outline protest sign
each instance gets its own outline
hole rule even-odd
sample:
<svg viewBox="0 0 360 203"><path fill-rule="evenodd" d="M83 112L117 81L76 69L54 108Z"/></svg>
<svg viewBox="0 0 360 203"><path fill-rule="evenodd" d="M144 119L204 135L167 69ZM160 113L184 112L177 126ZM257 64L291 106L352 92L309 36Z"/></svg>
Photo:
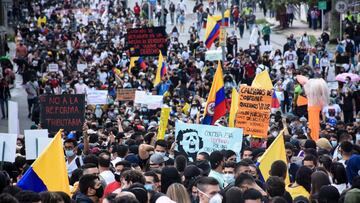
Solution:
<svg viewBox="0 0 360 203"><path fill-rule="evenodd" d="M165 132L167 128L169 116L170 116L170 108L163 108L161 109L160 122L158 131L157 140L162 139L164 139L165 135Z"/></svg>
<svg viewBox="0 0 360 203"><path fill-rule="evenodd" d="M48 129L50 133L51 132L56 132L60 129L63 129L69 131L73 130L78 131L82 130L82 127L85 119L84 115L85 111L85 95L69 95L64 94L62 95L44 95L40 96L40 103L41 111L40 115L41 119L41 125L44 129Z"/></svg>
<svg viewBox="0 0 360 203"><path fill-rule="evenodd" d="M163 103L163 96L161 95L154 95L148 94L144 91L136 91L135 94L135 98L134 103L137 104L146 105L148 109L154 109L161 108Z"/></svg>
<svg viewBox="0 0 360 203"><path fill-rule="evenodd" d="M58 64L52 63L48 65L48 72L58 72L59 71L59 67Z"/></svg>
<svg viewBox="0 0 360 203"><path fill-rule="evenodd" d="M267 132L269 125L270 112L271 108L272 90L268 90L257 88L249 87L251 86L241 85L239 95L239 103L238 110L236 116L235 127L244 129L244 134L248 134L253 135L259 137L267 137Z"/></svg>
<svg viewBox="0 0 360 203"><path fill-rule="evenodd" d="M48 137L48 130L46 129L41 129L39 130L24 130L25 139L25 143L26 159L29 160L34 160L38 157L51 141L52 139Z"/></svg>
<svg viewBox="0 0 360 203"><path fill-rule="evenodd" d="M83 71L87 68L87 64L77 64L77 71L81 72L85 72Z"/></svg>
<svg viewBox="0 0 360 203"><path fill-rule="evenodd" d="M13 162L15 162L16 154L17 138L17 134L14 134L0 133L0 161Z"/></svg>
<svg viewBox="0 0 360 203"><path fill-rule="evenodd" d="M177 144L175 148L176 153L184 155L189 158L190 161L196 161L196 155L200 152L205 152L210 153L216 150L232 150L237 153L238 158L242 147L243 133L243 129L239 128L232 128L208 125L190 124L180 122L176 122L175 127L175 137Z"/></svg>
<svg viewBox="0 0 360 203"><path fill-rule="evenodd" d="M100 105L107 104L108 91L106 90L94 90L87 92L87 104L94 105Z"/></svg>
<svg viewBox="0 0 360 203"><path fill-rule="evenodd" d="M136 89L117 89L117 95L116 100L119 101L134 101L135 97L135 93Z"/></svg>
<svg viewBox="0 0 360 203"><path fill-rule="evenodd" d="M20 132L19 126L18 109L18 103L14 101L9 101L8 103L9 107L8 112L8 133L13 134L17 134L17 136Z"/></svg>
<svg viewBox="0 0 360 203"><path fill-rule="evenodd" d="M205 60L212 61L217 61L222 60L222 51L220 50L208 50L210 51L206 51L205 54Z"/></svg>
<svg viewBox="0 0 360 203"><path fill-rule="evenodd" d="M159 54L159 50L161 50L162 54L166 56L167 50L167 34L165 28L166 27L148 27L146 28L133 28L127 29L127 41L131 56L158 56Z"/></svg>

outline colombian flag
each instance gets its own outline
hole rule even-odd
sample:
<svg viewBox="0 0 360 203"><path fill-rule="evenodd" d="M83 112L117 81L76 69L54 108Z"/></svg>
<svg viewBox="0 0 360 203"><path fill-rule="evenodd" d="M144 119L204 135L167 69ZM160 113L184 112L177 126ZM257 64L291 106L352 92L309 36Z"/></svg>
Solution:
<svg viewBox="0 0 360 203"><path fill-rule="evenodd" d="M225 22L224 26L229 26L230 15L230 11L228 8L224 13L224 18ZM212 17L216 20L219 25L222 25L222 15L213 15Z"/></svg>
<svg viewBox="0 0 360 203"><path fill-rule="evenodd" d="M164 59L163 60L163 56L161 52L161 50L159 54L158 65L156 75L154 82L154 86L158 85L160 83L161 79L167 72L167 70Z"/></svg>
<svg viewBox="0 0 360 203"><path fill-rule="evenodd" d="M210 48L212 44L215 40L220 34L220 26L216 21L214 18L209 15L207 19L207 24L205 34L205 42L206 46L208 49Z"/></svg>
<svg viewBox="0 0 360 203"><path fill-rule="evenodd" d="M257 165L259 169L260 173L260 179L264 182L270 177L269 172L271 168L272 163L278 160L282 160L287 165L287 161L285 147L283 132L285 130L282 130L272 143L266 150L262 156L258 159ZM285 183L286 185L290 184L290 180L288 174L287 174L285 179Z"/></svg>
<svg viewBox="0 0 360 203"><path fill-rule="evenodd" d="M50 191L61 191L70 194L69 182L67 172L62 143L61 136L61 129L49 144L47 147L26 172L17 185L24 190L30 190L35 192Z"/></svg>
<svg viewBox="0 0 360 203"><path fill-rule="evenodd" d="M203 124L209 124L213 125L217 120L226 114L226 110L225 93L224 86L222 68L219 60L217 69L215 73L213 81L207 101L205 108L204 115Z"/></svg>
<svg viewBox="0 0 360 203"><path fill-rule="evenodd" d="M279 108L280 106L280 104L278 98L277 98L275 90L274 90L272 95L271 108Z"/></svg>
<svg viewBox="0 0 360 203"><path fill-rule="evenodd" d="M137 61L141 69L146 70L147 66L143 58L142 57L134 56L136 57L131 57L130 59L130 63L128 71L128 73L131 73L132 68L136 66L135 62Z"/></svg>
<svg viewBox="0 0 360 203"><path fill-rule="evenodd" d="M143 58L141 57L139 57L138 62L139 65L141 69L146 70L147 66Z"/></svg>

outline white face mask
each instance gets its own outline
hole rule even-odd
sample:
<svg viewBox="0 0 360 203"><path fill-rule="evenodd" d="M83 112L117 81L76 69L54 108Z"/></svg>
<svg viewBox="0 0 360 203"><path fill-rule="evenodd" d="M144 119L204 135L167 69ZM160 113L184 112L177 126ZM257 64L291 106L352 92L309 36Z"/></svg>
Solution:
<svg viewBox="0 0 360 203"><path fill-rule="evenodd" d="M223 197L218 193L216 194L211 198L209 199L209 203L222 203L222 201Z"/></svg>
<svg viewBox="0 0 360 203"><path fill-rule="evenodd" d="M357 134L356 135L356 143L354 144L358 144L360 140L360 133L359 133Z"/></svg>
<svg viewBox="0 0 360 203"><path fill-rule="evenodd" d="M155 152L155 154L158 154L162 156L163 157L167 156L166 155L166 153L164 152Z"/></svg>
<svg viewBox="0 0 360 203"><path fill-rule="evenodd" d="M234 174L224 174L223 177L226 183L229 184L233 183L235 181Z"/></svg>

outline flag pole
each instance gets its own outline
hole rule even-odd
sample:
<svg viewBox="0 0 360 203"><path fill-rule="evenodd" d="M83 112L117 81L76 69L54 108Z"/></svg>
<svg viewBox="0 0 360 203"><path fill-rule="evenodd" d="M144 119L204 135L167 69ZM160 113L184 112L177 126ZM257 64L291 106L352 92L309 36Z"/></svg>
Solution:
<svg viewBox="0 0 360 203"><path fill-rule="evenodd" d="M221 11L222 15L221 28L224 29L226 28L224 28L225 24L225 20L224 15L225 9L224 0L221 0ZM222 50L222 62L224 65L225 61L225 44L221 44Z"/></svg>

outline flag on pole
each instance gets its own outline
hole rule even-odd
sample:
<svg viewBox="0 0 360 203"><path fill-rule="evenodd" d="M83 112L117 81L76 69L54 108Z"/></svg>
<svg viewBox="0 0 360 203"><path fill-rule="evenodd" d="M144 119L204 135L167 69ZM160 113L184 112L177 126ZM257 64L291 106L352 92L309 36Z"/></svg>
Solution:
<svg viewBox="0 0 360 203"><path fill-rule="evenodd" d="M208 49L209 49L215 40L220 34L220 26L217 22L213 17L209 15L207 19L207 22L205 34L205 44Z"/></svg>
<svg viewBox="0 0 360 203"><path fill-rule="evenodd" d="M271 168L272 163L278 160L281 160L287 163L287 159L286 155L284 139L283 134L284 130L283 129L269 147L264 153L258 160L257 165L259 169L260 173L260 178L265 182L270 176L269 172ZM290 184L290 181L288 173L286 176L285 183L286 185Z"/></svg>
<svg viewBox="0 0 360 203"><path fill-rule="evenodd" d="M239 98L239 94L235 88L232 89L231 101L231 105L229 119L229 127L234 127L236 115L238 108Z"/></svg>
<svg viewBox="0 0 360 203"><path fill-rule="evenodd" d="M69 180L68 177L61 137L62 131L60 130L49 144L41 154L30 167L23 176L20 180L17 185L24 190L30 190L35 192L50 191L61 191L70 194Z"/></svg>
<svg viewBox="0 0 360 203"><path fill-rule="evenodd" d="M276 91L274 90L272 94L271 107L272 108L279 108L280 107L280 103L276 95Z"/></svg>
<svg viewBox="0 0 360 203"><path fill-rule="evenodd" d="M156 75L154 82L154 86L158 85L161 81L161 79L167 72L167 70L163 56L160 50L159 52L159 56Z"/></svg>
<svg viewBox="0 0 360 203"><path fill-rule="evenodd" d="M204 112L204 115L203 124L209 124L213 125L217 120L226 114L226 108L225 93L224 86L222 69L220 61L219 60L217 69L215 73L212 85L207 100Z"/></svg>
<svg viewBox="0 0 360 203"><path fill-rule="evenodd" d="M229 26L230 16L230 11L228 8L224 13L224 19L225 23L224 26ZM213 15L212 17L214 18L219 25L222 25L222 15Z"/></svg>
<svg viewBox="0 0 360 203"><path fill-rule="evenodd" d="M255 88L260 88L264 89L269 90L273 89L273 85L268 72L269 71L265 70L260 73L256 75L253 81L251 86Z"/></svg>

